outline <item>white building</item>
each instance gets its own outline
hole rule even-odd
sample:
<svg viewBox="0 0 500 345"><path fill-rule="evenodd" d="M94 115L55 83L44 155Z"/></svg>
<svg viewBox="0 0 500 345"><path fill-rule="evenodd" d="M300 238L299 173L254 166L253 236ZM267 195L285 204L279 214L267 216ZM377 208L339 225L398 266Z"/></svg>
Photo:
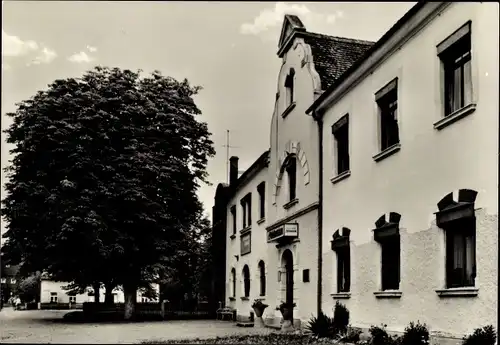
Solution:
<svg viewBox="0 0 500 345"><path fill-rule="evenodd" d="M488 324L497 325L498 245L498 74L499 70L498 39L498 3L430 3L416 6L378 42L370 56L336 82L311 108L323 122L323 310L330 311L338 298L350 309L352 322L366 328L373 324L386 323L389 330L402 331L409 322L419 320L428 324L432 331L458 336ZM331 249L335 230L349 228L350 269L347 265L346 276L338 273L345 261L341 251ZM347 277L351 287L343 287L341 281Z"/></svg>
<svg viewBox="0 0 500 345"><path fill-rule="evenodd" d="M498 3L424 3L417 4L376 43L308 33L296 16L285 15L278 53L283 62L278 81L275 108L271 121L270 148L266 165L262 157L238 179L233 175L230 185L218 185L214 210L214 247L226 250L225 262L218 257L216 264L228 283L222 292L219 275L215 277L216 296L235 309L240 317L248 317L253 299L262 298L269 306L264 314L267 324L277 324L282 316L274 309L283 301L295 301L294 320L304 322L320 310L332 316L334 303L339 299L349 308L351 325L365 328L386 323L389 331L403 331L410 321L426 322L433 335L461 337L475 328L497 323L498 230L498 74L499 58L498 34L499 22ZM265 216L261 216L260 198L264 194ZM260 193L258 188L265 180L265 193Z"/></svg>
<svg viewBox="0 0 500 345"><path fill-rule="evenodd" d="M65 304L69 303L74 304L81 304L85 302L94 302L94 297L92 291L87 292L83 294L68 295L68 291L63 288L69 284L64 282L58 282L42 277L40 289L40 303L56 303ZM159 285L155 283L152 286L158 295L156 299L150 299L143 296L140 290L137 291L137 303L150 303L159 302ZM113 290L114 303L124 303L124 294L122 289L118 287ZM100 288L100 300L104 303L105 292L105 288Z"/></svg>

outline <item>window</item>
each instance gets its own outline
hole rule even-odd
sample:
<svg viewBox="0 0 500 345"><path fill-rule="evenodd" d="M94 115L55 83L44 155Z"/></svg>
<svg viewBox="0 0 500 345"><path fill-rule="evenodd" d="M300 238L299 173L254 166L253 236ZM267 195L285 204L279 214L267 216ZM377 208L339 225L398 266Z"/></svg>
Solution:
<svg viewBox="0 0 500 345"><path fill-rule="evenodd" d="M445 245L446 249L446 288L471 287L475 286L476 270L476 221L474 205L477 192L469 189L461 189L458 194L458 202L453 200L453 193L450 193L441 200L438 204L439 212L436 213L436 222L438 226L444 230L446 241Z"/></svg>
<svg viewBox="0 0 500 345"><path fill-rule="evenodd" d="M340 234L340 230L336 230L333 235L333 239L331 243L332 249L336 254L337 266L336 264L337 274L336 280L337 284L337 293L344 293L350 291L350 272L351 268L350 261L350 229L343 227L342 230L342 235Z"/></svg>
<svg viewBox="0 0 500 345"><path fill-rule="evenodd" d="M1 278L1 283L6 283L6 278Z"/></svg>
<svg viewBox="0 0 500 345"><path fill-rule="evenodd" d="M244 297L249 297L250 295L250 273L248 265L245 265L242 272L243 276L244 290Z"/></svg>
<svg viewBox="0 0 500 345"><path fill-rule="evenodd" d="M400 281L400 236L392 236L385 239L380 242L382 254L382 290L398 290Z"/></svg>
<svg viewBox="0 0 500 345"><path fill-rule="evenodd" d="M289 201L296 199L296 158L297 157L293 156L288 159L288 161L286 167L286 171L288 179L289 187Z"/></svg>
<svg viewBox="0 0 500 345"><path fill-rule="evenodd" d="M302 273L303 277L303 282L310 282L310 270L308 269L304 269Z"/></svg>
<svg viewBox="0 0 500 345"><path fill-rule="evenodd" d="M10 280L11 284L15 284L16 283L16 279L15 278L11 278Z"/></svg>
<svg viewBox="0 0 500 345"><path fill-rule="evenodd" d="M294 78L295 72L293 68L292 68L287 76L285 80L286 103L286 107L291 106L294 102Z"/></svg>
<svg viewBox="0 0 500 345"><path fill-rule="evenodd" d="M373 230L375 241L379 243L381 251L381 290L399 290L400 280L400 258L401 254L400 245L400 239L399 224L401 217L401 215L395 212L390 212L388 221L385 214L380 217L375 223L376 228Z"/></svg>
<svg viewBox="0 0 500 345"><path fill-rule="evenodd" d="M350 292L350 251L348 247L337 250L336 254L337 258L337 292L341 293L342 292Z"/></svg>
<svg viewBox="0 0 500 345"><path fill-rule="evenodd" d="M265 182L263 182L258 185L257 189L259 196L259 203L260 219L266 218L265 217Z"/></svg>
<svg viewBox="0 0 500 345"><path fill-rule="evenodd" d="M76 303L76 296L69 296L69 303L74 303L72 304Z"/></svg>
<svg viewBox="0 0 500 345"><path fill-rule="evenodd" d="M399 143L399 130L397 118L398 97L397 96L397 78L396 78L375 94L377 104L379 109L380 121L380 149L383 151L388 148Z"/></svg>
<svg viewBox="0 0 500 345"><path fill-rule="evenodd" d="M51 292L50 295L50 303L57 303L58 301L57 292Z"/></svg>
<svg viewBox="0 0 500 345"><path fill-rule="evenodd" d="M266 280L265 265L263 261L260 261L258 265L259 269L260 290L260 296L265 296L266 294Z"/></svg>
<svg viewBox="0 0 500 345"><path fill-rule="evenodd" d="M458 30L443 42L439 44L437 48L439 57L442 63L444 78L444 86L445 116L449 115L462 108L472 103L472 83L471 60L471 45L470 22Z"/></svg>
<svg viewBox="0 0 500 345"><path fill-rule="evenodd" d="M232 282L231 291L231 295L233 298L236 297L236 272L235 268L232 268L231 273L231 284Z"/></svg>
<svg viewBox="0 0 500 345"><path fill-rule="evenodd" d="M338 121L332 126L332 133L335 139L336 171L337 175L338 175L349 170L349 147L348 124L348 115L345 115Z"/></svg>
<svg viewBox="0 0 500 345"><path fill-rule="evenodd" d="M232 232L234 236L235 235L237 231L236 211L236 206L232 206L230 210L232 220L232 224L233 230Z"/></svg>
<svg viewBox="0 0 500 345"><path fill-rule="evenodd" d="M245 197L241 199L240 203L242 208L242 224L243 230L251 225L251 193L250 193L245 196Z"/></svg>
<svg viewBox="0 0 500 345"><path fill-rule="evenodd" d="M476 268L475 245L475 218L452 222L446 226L447 230L446 235L446 276L447 288L466 287L470 287L475 285Z"/></svg>

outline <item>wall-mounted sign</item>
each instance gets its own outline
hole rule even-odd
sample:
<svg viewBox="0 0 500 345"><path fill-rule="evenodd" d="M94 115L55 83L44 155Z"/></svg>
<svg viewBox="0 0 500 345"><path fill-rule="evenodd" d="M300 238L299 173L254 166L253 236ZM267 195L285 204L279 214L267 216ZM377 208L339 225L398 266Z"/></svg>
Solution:
<svg viewBox="0 0 500 345"><path fill-rule="evenodd" d="M247 233L247 234L240 236L240 250L242 256L251 252L251 232Z"/></svg>
<svg viewBox="0 0 500 345"><path fill-rule="evenodd" d="M297 238L298 236L298 223L287 223L275 229L268 231L268 242L274 241L279 239L282 238Z"/></svg>

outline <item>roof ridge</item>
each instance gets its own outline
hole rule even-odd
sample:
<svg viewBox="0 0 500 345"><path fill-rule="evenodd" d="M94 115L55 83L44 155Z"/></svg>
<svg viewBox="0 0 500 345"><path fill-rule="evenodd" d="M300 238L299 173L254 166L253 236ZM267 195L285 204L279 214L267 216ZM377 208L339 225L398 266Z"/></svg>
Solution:
<svg viewBox="0 0 500 345"><path fill-rule="evenodd" d="M376 42L375 41L371 41L352 38L337 36L329 35L313 32L308 31L303 33L304 34L332 40L342 41L346 42L353 43L368 45L372 45Z"/></svg>

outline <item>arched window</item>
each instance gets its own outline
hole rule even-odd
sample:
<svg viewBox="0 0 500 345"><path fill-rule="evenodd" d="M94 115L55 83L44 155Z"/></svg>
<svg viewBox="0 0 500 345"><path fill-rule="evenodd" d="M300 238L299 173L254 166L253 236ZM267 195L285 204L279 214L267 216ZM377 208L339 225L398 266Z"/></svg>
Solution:
<svg viewBox="0 0 500 345"><path fill-rule="evenodd" d="M250 273L248 265L245 265L242 272L243 276L244 284L244 297L249 297L250 293Z"/></svg>
<svg viewBox="0 0 500 345"><path fill-rule="evenodd" d="M293 156L288 158L288 160L286 164L286 171L288 179L289 187L289 201L295 200L296 196L296 158L297 157Z"/></svg>
<svg viewBox="0 0 500 345"><path fill-rule="evenodd" d="M236 297L236 273L235 268L232 268L231 273L231 278L232 288L231 295L232 297Z"/></svg>
<svg viewBox="0 0 500 345"><path fill-rule="evenodd" d="M266 294L266 282L265 269L265 265L263 261L260 261L258 265L259 269L260 287L260 296L265 296Z"/></svg>
<svg viewBox="0 0 500 345"><path fill-rule="evenodd" d="M289 73L286 77L285 81L286 99L286 107L290 106L295 101L294 98L294 78L295 72L293 68L291 68Z"/></svg>

